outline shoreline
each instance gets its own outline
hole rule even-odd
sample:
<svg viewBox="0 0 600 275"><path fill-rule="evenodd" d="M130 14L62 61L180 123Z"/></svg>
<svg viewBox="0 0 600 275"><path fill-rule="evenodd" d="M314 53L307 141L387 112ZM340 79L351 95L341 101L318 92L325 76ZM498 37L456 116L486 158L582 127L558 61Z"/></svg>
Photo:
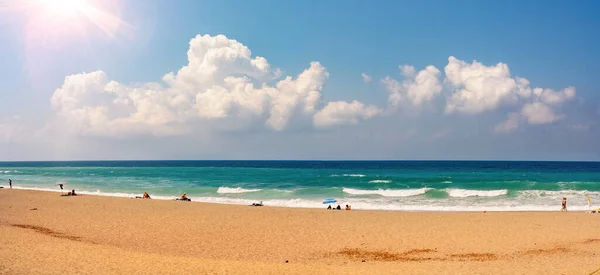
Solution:
<svg viewBox="0 0 600 275"><path fill-rule="evenodd" d="M449 206L443 209L407 208L360 208L351 203L352 210L371 211L402 212L462 212L466 213L489 212L556 212L560 211L560 201L558 201L556 207L550 208L541 208L548 206L529 205L508 209L504 206L491 206L481 205L459 206ZM269 205L268 202L280 202L287 199L259 199L233 198L224 196L206 197L198 197L193 195L189 195L193 202L224 205L249 205L261 201L265 202L265 206L287 208L312 209L325 209L327 205L322 206L318 203L314 202L311 206L301 205L297 205L293 206L289 205L275 204ZM141 196L143 192L138 194L121 192L113 193L108 192L78 191L76 189L76 193L91 196L96 196L118 198L133 198L136 196ZM64 190L56 189L32 187L13 186L13 190L23 190L56 193L66 193L70 191L68 186ZM581 203L576 205L570 204L568 207L570 212L585 212L589 211L588 206ZM153 200L171 201L178 197L178 195L162 195L150 194ZM343 209L346 203L343 198L332 205L340 205ZM304 200L301 198L294 198L286 200ZM598 206L593 206L592 210L600 209ZM397 199L408 198L410 197L396 197ZM6 189L11 189L6 186L0 185ZM388 199L394 197L384 197ZM533 207L539 207L537 210ZM310 200L306 199L307 203Z"/></svg>
<svg viewBox="0 0 600 275"><path fill-rule="evenodd" d="M590 215L580 212L417 212L365 210L357 211L333 211L314 209L196 203L162 200L129 199L89 195L63 198L58 193L0 188L0 252L9 257L0 257L0 274L72 274L73 268L84 274L125 273L136 274L211 273L247 274L251 273L284 274L396 274L400 273L421 274L443 273L468 274L538 274L588 274L600 267L600 215Z"/></svg>

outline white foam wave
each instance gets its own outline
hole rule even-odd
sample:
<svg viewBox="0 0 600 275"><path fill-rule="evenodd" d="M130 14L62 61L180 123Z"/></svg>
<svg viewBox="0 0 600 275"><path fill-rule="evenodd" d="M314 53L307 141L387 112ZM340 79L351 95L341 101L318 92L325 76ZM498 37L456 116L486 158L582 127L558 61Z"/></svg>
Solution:
<svg viewBox="0 0 600 275"><path fill-rule="evenodd" d="M225 187L219 187L217 191L217 193L222 194L237 194L244 193L261 191L261 189L246 189L239 187L235 188Z"/></svg>
<svg viewBox="0 0 600 275"><path fill-rule="evenodd" d="M495 190L479 190L457 189L445 189L445 190L448 194L451 197L455 197L459 198L472 197L476 196L479 197L493 197L506 195L509 191L507 189Z"/></svg>
<svg viewBox="0 0 600 275"><path fill-rule="evenodd" d="M389 180L373 180L369 181L369 183L390 183L393 181Z"/></svg>
<svg viewBox="0 0 600 275"><path fill-rule="evenodd" d="M340 175L338 174L334 174L330 176L335 177L364 177L367 175L361 174L344 174Z"/></svg>
<svg viewBox="0 0 600 275"><path fill-rule="evenodd" d="M446 199L432 199L421 197L413 197L393 198L387 197L369 198L352 197L338 199L340 205L350 204L354 210L378 210L401 211L437 211L450 212L513 211L560 211L560 200L551 199L547 197L514 199L510 198L481 202L474 202L467 200L460 200L458 204L449 204L450 200ZM320 199L296 198L292 199L263 199L263 205L270 206L300 208L314 208L321 209L325 208ZM221 197L188 196L195 202L247 205L257 201L248 199ZM562 196L567 191L573 191L569 197L577 200L569 200L569 211L588 211L587 200L581 194L587 191L562 190L564 191L542 191L546 192L556 192ZM129 198L142 195L135 193L92 191L78 189L76 193L91 195ZM18 186L12 188L57 192L67 192L56 188L22 187ZM172 200L179 195L158 195L150 193L153 199L166 200ZM592 198L592 202L600 202L600 192L587 192Z"/></svg>
<svg viewBox="0 0 600 275"><path fill-rule="evenodd" d="M90 195L112 197L133 198L137 196L141 196L141 193L135 193L113 192L103 192L99 190L92 191L86 190L77 189L76 193L83 195ZM72 190L67 187L63 190L52 188L29 187L15 186L14 185L13 189L29 190L50 192L61 193L65 193ZM158 195L150 194L153 199L166 200L172 200L179 197L175 195L171 196L165 195Z"/></svg>
<svg viewBox="0 0 600 275"><path fill-rule="evenodd" d="M592 192L585 190L556 190L552 191L548 190L525 190L517 192L520 197L549 197L553 198L564 197L581 197L594 194L600 194L600 192Z"/></svg>
<svg viewBox="0 0 600 275"><path fill-rule="evenodd" d="M444 181L440 183L446 184L450 184L453 182L451 181Z"/></svg>
<svg viewBox="0 0 600 275"><path fill-rule="evenodd" d="M431 188L409 189L387 189L367 190L348 188L343 188L343 192L352 195L378 195L386 197L407 197L421 195L432 189Z"/></svg>

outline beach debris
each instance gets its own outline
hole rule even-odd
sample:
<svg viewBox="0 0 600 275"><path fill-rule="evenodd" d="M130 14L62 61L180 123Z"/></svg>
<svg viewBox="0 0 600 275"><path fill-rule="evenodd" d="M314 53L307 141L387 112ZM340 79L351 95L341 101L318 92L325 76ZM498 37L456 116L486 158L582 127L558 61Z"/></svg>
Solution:
<svg viewBox="0 0 600 275"><path fill-rule="evenodd" d="M38 210L38 208L30 208L32 209L28 209L31 210Z"/></svg>
<svg viewBox="0 0 600 275"><path fill-rule="evenodd" d="M285 263L289 263L288 259L287 261L286 259Z"/></svg>

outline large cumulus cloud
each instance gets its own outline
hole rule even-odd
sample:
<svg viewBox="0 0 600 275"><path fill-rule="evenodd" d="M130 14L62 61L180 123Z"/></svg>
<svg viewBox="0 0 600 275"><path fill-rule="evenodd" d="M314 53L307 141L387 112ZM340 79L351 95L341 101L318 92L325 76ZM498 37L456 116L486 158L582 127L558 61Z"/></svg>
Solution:
<svg viewBox="0 0 600 275"><path fill-rule="evenodd" d="M576 92L575 87L568 87L559 91L546 88L532 88L529 81L524 78L511 75L508 65L504 63L499 63L487 66L477 61L467 62L450 56L444 69L445 77L443 82L440 70L431 65L422 70L417 72L414 67L406 65L400 67L404 80L400 81L388 76L380 80L388 94L388 105L394 109L405 103L414 106L420 106L432 101L441 96L445 96L445 106L439 106L446 115L479 115L483 113L508 109L506 120L495 126L494 131L498 133L509 133L515 131L523 123L538 125L552 123L563 119L567 115L557 113L557 107L575 98Z"/></svg>
<svg viewBox="0 0 600 275"><path fill-rule="evenodd" d="M373 108L354 108L355 115L338 117L335 123L320 123L324 111L329 113L331 108L319 110L328 104L322 101L322 91L329 74L323 65L318 62L311 62L308 68L295 77L288 76L272 84L281 74L280 70L272 68L266 58L258 56L253 57L251 51L241 43L222 35L198 35L190 41L187 55L189 63L176 72L167 73L162 79L163 83L145 83L137 85L125 84L110 80L105 72L98 71L67 76L62 86L55 91L50 101L60 120L82 135L107 136L121 136L134 134L175 135L188 132L198 125L221 120L225 123L232 120L264 120L266 127L278 131L284 130L293 116L310 118L322 112L315 120L318 126L344 124L355 124L359 120L373 117ZM335 103L352 105L355 103Z"/></svg>
<svg viewBox="0 0 600 275"><path fill-rule="evenodd" d="M431 64L420 70L410 65L400 65L401 80L388 76L379 81L387 92L387 107L368 105L355 100L327 102L323 100L323 91L330 74L320 62L313 62L296 76L282 76L281 70L272 67L266 58L254 55L244 44L223 35L199 35L190 40L186 65L177 71L165 74L160 81L137 84L129 84L112 81L104 71L67 75L62 86L55 90L50 102L56 115L51 123L59 123L79 135L92 136L125 137L141 135L167 136L184 134L200 130L245 128L260 124L266 128L276 131L286 130L293 121L303 120L311 123L317 128L326 128L341 125L354 125L383 114L392 115L403 107L421 108L426 106L443 110L441 114L446 116L473 115L497 111L506 113L506 120L491 128L498 133L511 133L524 124L537 125L552 123L567 117L558 111L560 106L575 98L576 90L572 86L561 90L531 87L527 79L511 75L508 64L485 65L477 61L467 62L451 56L442 71ZM373 78L364 72L363 80L368 83Z"/></svg>

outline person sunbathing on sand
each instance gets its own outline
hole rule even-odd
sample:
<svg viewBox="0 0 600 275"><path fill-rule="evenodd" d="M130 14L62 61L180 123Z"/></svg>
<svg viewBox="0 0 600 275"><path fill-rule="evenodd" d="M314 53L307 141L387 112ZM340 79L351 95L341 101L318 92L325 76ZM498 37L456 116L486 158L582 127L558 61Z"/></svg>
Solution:
<svg viewBox="0 0 600 275"><path fill-rule="evenodd" d="M177 200L187 201L191 201L191 199L187 198L186 194L184 192L181 197L176 199Z"/></svg>
<svg viewBox="0 0 600 275"><path fill-rule="evenodd" d="M345 211L346 210L351 210L351 206L350 205L346 205Z"/></svg>
<svg viewBox="0 0 600 275"><path fill-rule="evenodd" d="M259 203L254 203L250 206L263 206L263 204L261 200Z"/></svg>
<svg viewBox="0 0 600 275"><path fill-rule="evenodd" d="M142 197L138 196L134 197L137 198L142 198L147 199L145 198L150 199L151 199L151 198L147 192L144 192L143 196Z"/></svg>
<svg viewBox="0 0 600 275"><path fill-rule="evenodd" d="M60 196L77 196L77 193L76 195L74 188L73 190L69 192L67 194L63 194Z"/></svg>

